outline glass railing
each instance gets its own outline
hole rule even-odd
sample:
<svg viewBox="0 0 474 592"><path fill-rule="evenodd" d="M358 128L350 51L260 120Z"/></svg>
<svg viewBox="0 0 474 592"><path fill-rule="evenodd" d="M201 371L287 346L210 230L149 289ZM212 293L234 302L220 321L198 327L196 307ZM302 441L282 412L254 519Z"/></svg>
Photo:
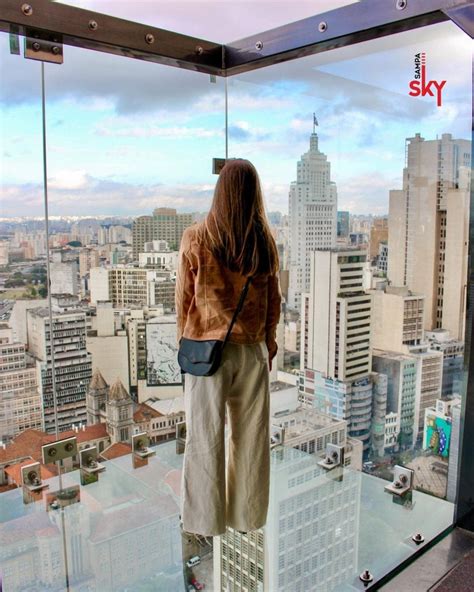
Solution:
<svg viewBox="0 0 474 592"><path fill-rule="evenodd" d="M264 590L327 591L361 589L360 575L366 572L376 581L450 526L453 519L453 504L416 490L403 498L385 491L386 481L345 466L328 470L318 465L319 457L285 446L277 446L271 453L270 499L266 525L261 529L244 535L230 528L220 537L188 541L182 534L178 520L182 455L176 453L176 442L168 442L152 447L155 455L149 458L147 465L134 469L133 455L129 454L102 463L105 468L95 483L84 484L79 471L68 472L59 477L43 480L47 487L36 502L25 504L25 492L19 488L0 494L0 562L3 590L14 592L40 590L64 590L68 584L70 590L126 591L184 591L194 579L210 590ZM185 563L198 554L201 563L189 569ZM421 534L420 543L413 540Z"/></svg>

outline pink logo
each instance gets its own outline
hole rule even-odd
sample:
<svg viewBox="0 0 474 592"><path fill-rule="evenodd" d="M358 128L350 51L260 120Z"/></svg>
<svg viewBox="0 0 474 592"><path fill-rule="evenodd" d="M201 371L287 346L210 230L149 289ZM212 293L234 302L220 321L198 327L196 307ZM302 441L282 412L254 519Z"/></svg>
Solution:
<svg viewBox="0 0 474 592"><path fill-rule="evenodd" d="M436 92L437 104L438 107L442 106L442 90L446 83L446 79L439 82L435 80L427 80L426 69L426 54L422 52L415 55L415 67L414 80L410 81L409 86L411 92L407 93L411 96L424 96L428 95L434 97Z"/></svg>

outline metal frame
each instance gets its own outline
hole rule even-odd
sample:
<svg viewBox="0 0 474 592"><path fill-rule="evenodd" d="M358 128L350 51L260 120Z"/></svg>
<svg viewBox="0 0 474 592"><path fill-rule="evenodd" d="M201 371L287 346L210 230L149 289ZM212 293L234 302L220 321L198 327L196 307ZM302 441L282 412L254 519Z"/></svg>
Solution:
<svg viewBox="0 0 474 592"><path fill-rule="evenodd" d="M286 25L225 45L225 68L226 76L321 52L449 20L451 17L447 12L459 7L464 8L473 4L471 0L362 0L362 2L352 4ZM471 23L471 37L473 28Z"/></svg>
<svg viewBox="0 0 474 592"><path fill-rule="evenodd" d="M474 34L473 0L365 0L263 32L225 45L193 37L48 0L31 0L30 4L17 0L0 0L0 30L10 32L12 25L20 35L27 35L27 29L34 29L40 33L59 34L64 44L193 70L220 76L229 76L297 58L445 21L452 20L473 38Z"/></svg>
<svg viewBox="0 0 474 592"><path fill-rule="evenodd" d="M10 26L18 27L18 34L24 35L27 28L50 34L55 33L61 35L63 44L175 66L217 75L221 75L223 45L196 38L95 12L46 0L33 0L28 3L17 0L0 0L0 30L10 32Z"/></svg>
<svg viewBox="0 0 474 592"><path fill-rule="evenodd" d="M454 524L474 532L474 457L473 453L474 443L474 355L471 356L472 345L474 337L474 204L474 153L473 149L474 145L474 61L472 61L472 89L471 93L472 101L471 134L471 182L470 205L467 288L464 369L465 393L462 402L460 422L459 447L456 503ZM471 11L471 26L474 19L474 16Z"/></svg>

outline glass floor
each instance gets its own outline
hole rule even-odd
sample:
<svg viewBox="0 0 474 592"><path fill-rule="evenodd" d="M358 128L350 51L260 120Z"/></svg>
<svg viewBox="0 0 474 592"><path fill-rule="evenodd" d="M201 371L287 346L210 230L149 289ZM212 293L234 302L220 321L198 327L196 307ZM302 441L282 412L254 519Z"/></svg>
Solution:
<svg viewBox="0 0 474 592"><path fill-rule="evenodd" d="M412 554L418 547L411 537L421 532L425 544L452 524L454 505L416 490L404 500L384 491L387 481L354 470L338 468L328 471L318 465L317 457L286 446L273 448L268 522L263 529L243 535L230 529L221 537L189 543L181 535L178 518L182 455L176 453L176 440L153 447L156 454L148 459L148 464L134 469L131 454L103 463L106 468L96 483L81 484L80 471L63 474L60 507L48 506L52 494L60 489L58 476L47 481L48 486L34 503L24 504L22 488L0 494L0 567L4 591L62 590L101 591L185 591L193 580L209 590L320 591L368 589L358 578L367 569L376 581ZM186 567L186 561L193 555L200 555L201 562L193 568Z"/></svg>

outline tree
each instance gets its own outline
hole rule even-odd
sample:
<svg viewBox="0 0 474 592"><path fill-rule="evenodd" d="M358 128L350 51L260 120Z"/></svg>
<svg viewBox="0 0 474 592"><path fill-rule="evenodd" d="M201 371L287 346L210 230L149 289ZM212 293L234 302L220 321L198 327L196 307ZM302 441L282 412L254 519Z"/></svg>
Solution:
<svg viewBox="0 0 474 592"><path fill-rule="evenodd" d="M39 296L44 299L45 298L47 297L48 292L46 287L45 286L41 286L38 290Z"/></svg>

